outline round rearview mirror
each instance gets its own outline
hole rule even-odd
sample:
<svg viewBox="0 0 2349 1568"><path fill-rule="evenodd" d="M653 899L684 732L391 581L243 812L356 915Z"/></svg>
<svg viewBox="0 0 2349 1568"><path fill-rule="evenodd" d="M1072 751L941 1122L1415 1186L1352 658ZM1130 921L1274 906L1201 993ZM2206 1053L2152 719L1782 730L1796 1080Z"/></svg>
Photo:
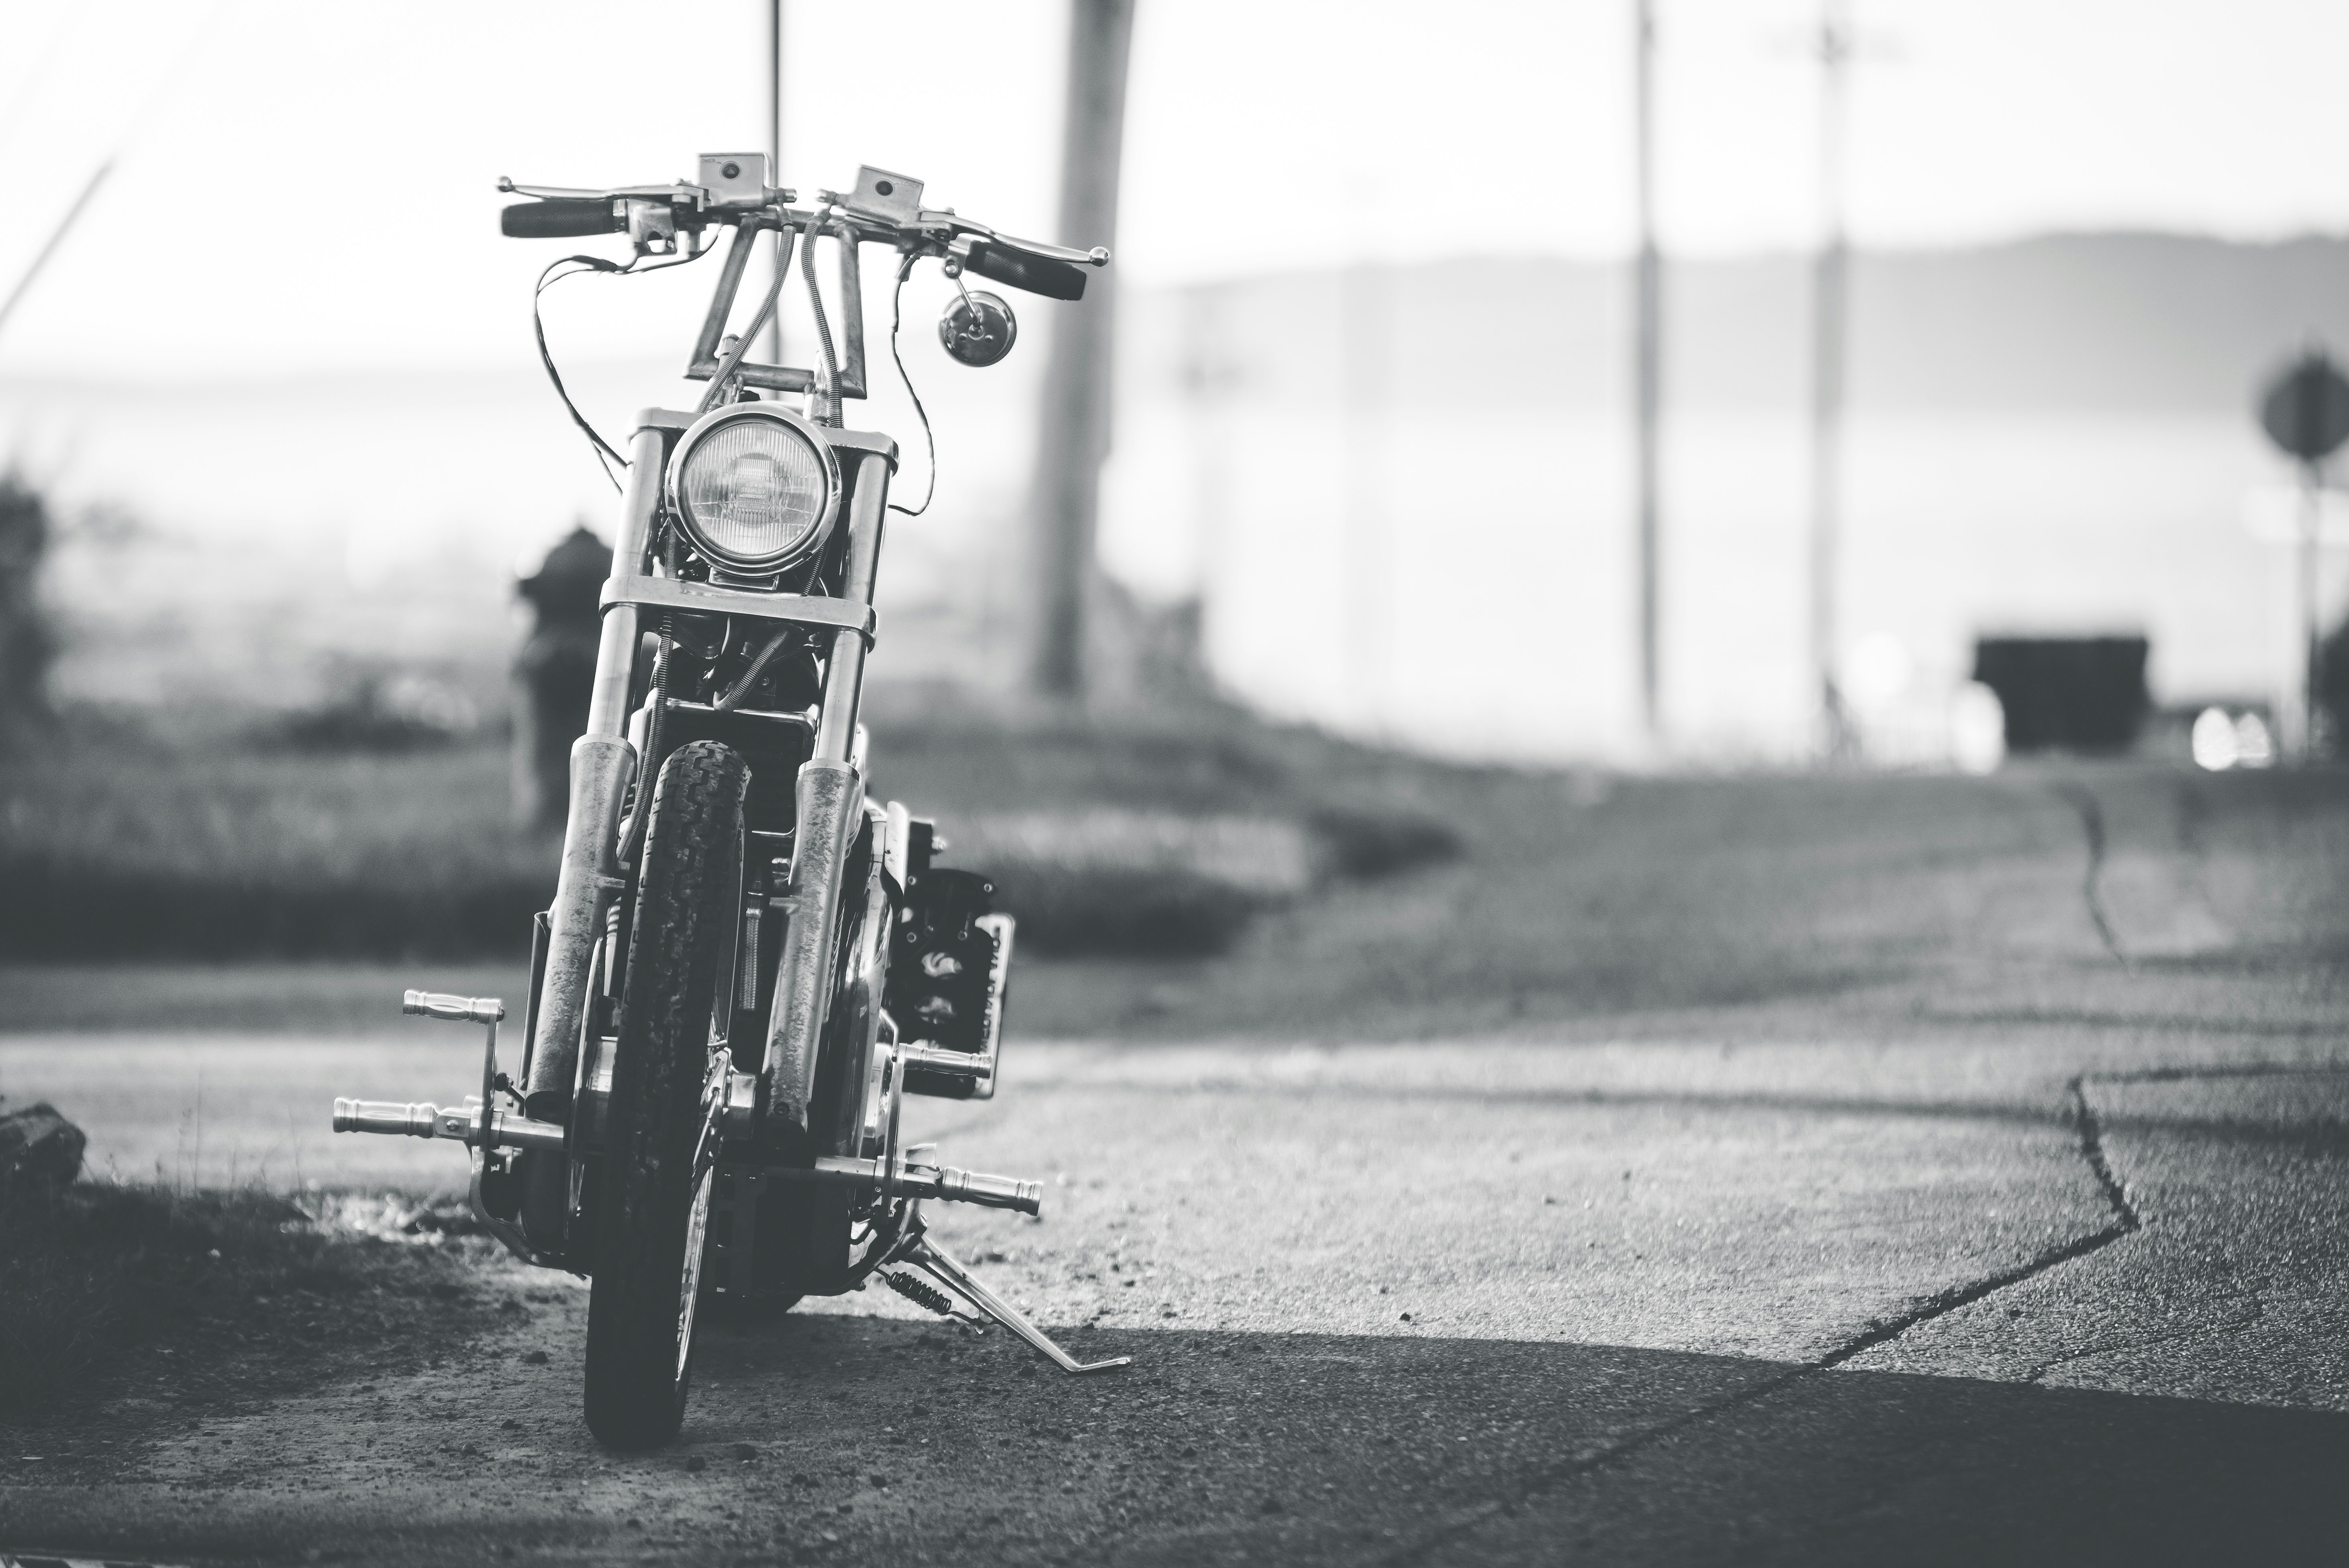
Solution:
<svg viewBox="0 0 2349 1568"><path fill-rule="evenodd" d="M1009 305L999 296L988 291L973 291L955 296L938 323L939 338L946 351L957 361L972 367L986 367L999 363L1010 352L1016 337L1017 323Z"/></svg>

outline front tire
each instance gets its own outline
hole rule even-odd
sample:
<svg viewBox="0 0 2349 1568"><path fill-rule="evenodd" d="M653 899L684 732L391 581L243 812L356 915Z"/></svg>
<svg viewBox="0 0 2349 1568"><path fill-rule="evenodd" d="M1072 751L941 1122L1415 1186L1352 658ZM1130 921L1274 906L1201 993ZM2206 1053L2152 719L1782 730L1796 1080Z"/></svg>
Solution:
<svg viewBox="0 0 2349 1568"><path fill-rule="evenodd" d="M739 754L714 741L680 746L663 765L651 804L620 1010L602 1170L585 1363L585 1418L595 1437L614 1449L643 1449L667 1442L680 1427L688 1385L696 1300L716 1152L708 1085L724 1080L712 1070L721 959L733 936L743 851L743 806L750 771Z"/></svg>

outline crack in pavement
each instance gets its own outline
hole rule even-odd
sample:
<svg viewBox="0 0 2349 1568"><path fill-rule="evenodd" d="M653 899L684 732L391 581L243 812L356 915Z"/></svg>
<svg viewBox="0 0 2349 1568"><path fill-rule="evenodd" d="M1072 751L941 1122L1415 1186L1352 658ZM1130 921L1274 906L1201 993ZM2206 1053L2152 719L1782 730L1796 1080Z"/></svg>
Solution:
<svg viewBox="0 0 2349 1568"><path fill-rule="evenodd" d="M2103 903L2099 882L2106 851L2106 831L2101 805L2093 792L2077 782L2064 781L2051 786L2053 792L2074 809L2080 818L2086 839L2087 859L2081 889L2087 913L2104 945L2114 959L2127 967L2131 963L2114 933Z"/></svg>
<svg viewBox="0 0 2349 1568"><path fill-rule="evenodd" d="M2235 1078L2294 1077L2330 1077L2349 1073L2349 1063L2334 1062L2307 1063L2256 1063L2212 1064L2106 1071L2085 1076L2092 1081L2102 1084L2130 1085L2198 1081Z"/></svg>
<svg viewBox="0 0 2349 1568"><path fill-rule="evenodd" d="M2068 1350L2033 1367L2018 1381L2037 1386L2056 1367L2113 1353L2164 1344L2189 1342L2239 1332L2264 1319L2264 1306L2254 1297L2248 1313L2237 1313L2210 1323L2196 1324L2173 1330L2141 1334L2126 1334Z"/></svg>
<svg viewBox="0 0 2349 1568"><path fill-rule="evenodd" d="M2080 1139L2082 1154L2095 1175L2123 1233L2133 1233L2142 1228L2141 1221L2127 1196L2124 1187L2114 1176L2104 1152L2100 1125L2085 1092L2089 1074L2075 1075L2066 1086L2072 1098L2072 1119Z"/></svg>
<svg viewBox="0 0 2349 1568"><path fill-rule="evenodd" d="M2144 1222L2104 1155L2101 1126L2085 1092L2090 1075L2080 1074L2068 1080L2064 1118L2077 1134L2080 1155L2095 1178L2113 1218L2104 1228L2044 1251L2022 1264L1914 1302L1908 1311L1874 1321L1826 1354L1611 1443L1578 1453L1571 1460L1540 1473L1509 1496L1458 1510L1422 1537L1377 1561L1396 1564L1424 1562L1432 1553L1496 1517L1510 1516L1548 1491L1645 1450L1713 1417L1750 1405L1808 1378L1828 1372L1912 1329L2139 1232Z"/></svg>

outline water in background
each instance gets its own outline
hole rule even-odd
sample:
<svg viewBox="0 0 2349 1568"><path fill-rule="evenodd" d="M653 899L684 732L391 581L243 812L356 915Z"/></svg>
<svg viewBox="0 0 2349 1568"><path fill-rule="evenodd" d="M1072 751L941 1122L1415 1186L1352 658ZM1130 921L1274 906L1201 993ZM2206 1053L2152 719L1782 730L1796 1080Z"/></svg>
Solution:
<svg viewBox="0 0 2349 1568"><path fill-rule="evenodd" d="M1532 759L1642 755L1635 703L1630 456L1614 273L1585 268L1582 297L1538 270L1521 278L1486 270L1396 282L1384 298L1341 275L1125 298L1116 449L1104 490L1103 562L1145 598L1203 600L1205 659L1218 684L1271 712L1446 753ZM518 629L513 572L582 518L608 536L616 499L533 366L498 376L381 377L158 390L0 380L0 445L77 512L50 583L71 640L58 676L65 696L120 702L306 703L357 668L418 673L494 707ZM1845 643L1856 685L1892 749L1931 756L1979 631L2146 632L2158 698L2280 697L2292 666L2291 552L2245 530L2245 494L2286 478L2229 385L2202 397L2007 397L1976 384L1962 399L1868 395L1897 379L1861 356L1846 447ZM1684 324L1670 378L1664 480L1666 716L1676 751L1723 761L1800 756L1812 738L1804 652L1805 435L1800 411L1799 272L1785 267L1733 287L1711 283L1723 333ZM1019 512L1033 447L1032 398L1055 306L1030 303L1013 362L981 374L946 362L915 308L906 358L937 425L942 485L930 515L893 521L876 678L1009 687L1019 673L1030 571ZM666 365L583 366L570 376L583 404L616 440L633 407L696 396ZM918 428L875 340L876 395L864 418L907 448L901 497L918 493L925 464ZM1860 315L1856 343L1893 339ZM2140 365L2126 387L2161 382Z"/></svg>

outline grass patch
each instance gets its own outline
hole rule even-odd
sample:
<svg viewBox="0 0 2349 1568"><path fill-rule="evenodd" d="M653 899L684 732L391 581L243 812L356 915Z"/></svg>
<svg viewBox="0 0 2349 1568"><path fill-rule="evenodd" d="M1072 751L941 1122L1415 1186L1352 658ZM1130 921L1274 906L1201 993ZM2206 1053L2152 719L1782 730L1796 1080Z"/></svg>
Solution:
<svg viewBox="0 0 2349 1568"><path fill-rule="evenodd" d="M552 898L560 838L512 823L506 751L486 743L393 753L300 752L254 745L231 729L174 741L119 725L75 729L0 768L0 955L21 960L517 959L525 949L531 916ZM947 862L992 874L1032 951L1194 955L1224 950L1255 916L1334 878L1382 874L1457 851L1433 798L1457 770L1214 714L1177 727L882 723L874 791L938 817L954 846Z"/></svg>
<svg viewBox="0 0 2349 1568"><path fill-rule="evenodd" d="M559 841L512 826L502 755L489 747L400 756L259 753L224 742L170 745L118 733L68 738L1 768L0 874L13 895L0 903L0 951L25 957L452 956L512 953L526 947L530 916L551 897Z"/></svg>
<svg viewBox="0 0 2349 1568"><path fill-rule="evenodd" d="M220 1391L210 1380L229 1362L257 1359L286 1375L297 1374L314 1353L359 1343L395 1353L428 1300L441 1304L441 1324L461 1329L465 1314L445 1315L470 1294L460 1252L391 1242L407 1211L366 1201L344 1205L369 1224L320 1222L285 1197L256 1191L189 1191L149 1185L84 1182L55 1194L24 1193L0 1206L0 1420L21 1425L70 1413L129 1382L156 1382L171 1396L201 1399Z"/></svg>

